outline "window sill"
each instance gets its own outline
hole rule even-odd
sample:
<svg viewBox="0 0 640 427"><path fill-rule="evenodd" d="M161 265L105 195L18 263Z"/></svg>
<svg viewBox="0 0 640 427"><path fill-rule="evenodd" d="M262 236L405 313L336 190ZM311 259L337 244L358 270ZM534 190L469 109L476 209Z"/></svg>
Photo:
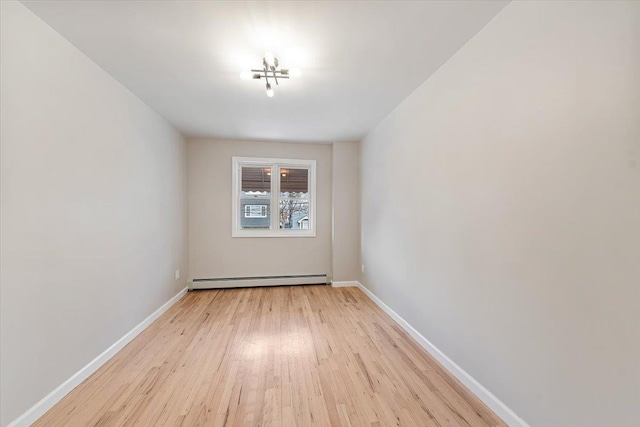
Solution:
<svg viewBox="0 0 640 427"><path fill-rule="evenodd" d="M232 238L312 238L316 237L316 231L300 232L276 232L270 231L260 232L240 230L236 230L232 232Z"/></svg>

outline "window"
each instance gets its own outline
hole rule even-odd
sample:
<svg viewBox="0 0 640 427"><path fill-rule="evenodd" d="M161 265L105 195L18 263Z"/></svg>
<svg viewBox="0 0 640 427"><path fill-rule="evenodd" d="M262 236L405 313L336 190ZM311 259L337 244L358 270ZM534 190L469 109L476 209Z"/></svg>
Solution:
<svg viewBox="0 0 640 427"><path fill-rule="evenodd" d="M232 237L315 237L315 160L300 160L233 157L233 222Z"/></svg>

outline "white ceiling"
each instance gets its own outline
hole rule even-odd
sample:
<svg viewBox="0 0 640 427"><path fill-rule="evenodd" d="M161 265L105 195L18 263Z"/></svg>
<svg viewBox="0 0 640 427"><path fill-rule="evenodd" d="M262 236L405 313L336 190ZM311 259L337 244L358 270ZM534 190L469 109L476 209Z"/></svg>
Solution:
<svg viewBox="0 0 640 427"><path fill-rule="evenodd" d="M333 141L356 140L363 136L481 29L506 5L507 1L379 2L280 2L134 1L23 1L25 5L177 128L189 136L292 141ZM282 82L271 99L266 96L263 81L243 81L239 77L241 71L260 66L263 53L268 50L274 52L284 67L301 67L303 77Z"/></svg>

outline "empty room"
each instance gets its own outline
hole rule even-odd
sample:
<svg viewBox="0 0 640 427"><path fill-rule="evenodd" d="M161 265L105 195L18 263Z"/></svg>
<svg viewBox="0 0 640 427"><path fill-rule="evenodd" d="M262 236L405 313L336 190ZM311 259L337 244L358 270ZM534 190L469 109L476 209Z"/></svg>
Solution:
<svg viewBox="0 0 640 427"><path fill-rule="evenodd" d="M0 13L0 427L195 426L640 427L640 1L357 1L1 0Z"/></svg>

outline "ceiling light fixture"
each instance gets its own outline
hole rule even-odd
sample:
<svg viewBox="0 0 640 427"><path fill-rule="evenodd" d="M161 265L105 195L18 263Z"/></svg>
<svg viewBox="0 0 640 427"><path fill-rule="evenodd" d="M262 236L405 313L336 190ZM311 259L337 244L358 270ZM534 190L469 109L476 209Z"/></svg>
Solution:
<svg viewBox="0 0 640 427"><path fill-rule="evenodd" d="M287 79L300 76L301 74L300 70L296 68L291 70L287 69L279 68L279 63L278 58L275 57L273 53L268 52L264 55L262 63L263 67L262 69L253 69L249 72L242 72L240 76L242 80L247 80L251 78L256 80L265 79L266 83L266 93L268 97L274 97L274 91L269 80L271 77L277 86L279 83L278 79Z"/></svg>

